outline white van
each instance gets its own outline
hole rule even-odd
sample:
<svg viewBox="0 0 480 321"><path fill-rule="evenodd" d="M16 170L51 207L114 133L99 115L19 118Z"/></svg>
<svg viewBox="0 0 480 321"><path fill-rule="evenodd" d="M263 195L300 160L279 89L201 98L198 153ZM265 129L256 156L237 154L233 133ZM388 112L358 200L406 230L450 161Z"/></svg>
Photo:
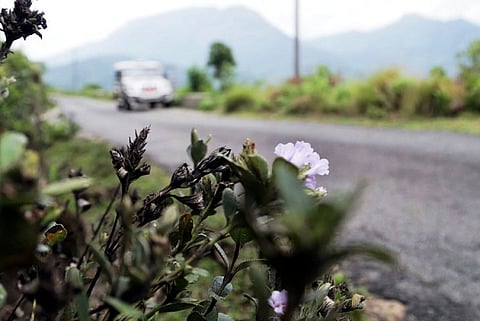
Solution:
<svg viewBox="0 0 480 321"><path fill-rule="evenodd" d="M164 71L160 63L156 61L138 60L131 61L124 61L118 62L114 65L115 77L115 94L117 98L117 104L119 109L124 109L129 110L140 109L148 107L152 108L160 103L166 106L172 105L174 91L171 81L166 78Z"/></svg>

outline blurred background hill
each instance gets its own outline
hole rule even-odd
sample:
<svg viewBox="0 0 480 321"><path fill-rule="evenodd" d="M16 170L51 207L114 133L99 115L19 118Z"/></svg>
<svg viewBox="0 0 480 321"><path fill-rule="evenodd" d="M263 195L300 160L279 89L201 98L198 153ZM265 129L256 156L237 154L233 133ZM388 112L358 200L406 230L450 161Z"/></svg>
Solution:
<svg viewBox="0 0 480 321"><path fill-rule="evenodd" d="M237 61L237 78L242 81L259 81L278 82L291 76L293 56L292 39L252 10L244 7L231 7L225 9L203 8L191 8L174 11L132 21L112 33L104 40L79 47L44 61L47 67L45 78L48 84L58 88L78 90L88 83L96 83L106 89L113 88L112 64L120 59L155 59L164 63L171 78L179 85L184 84L185 70L193 65L204 67L211 42L222 41L232 48ZM457 72L457 53L466 48L471 41L480 37L480 27L464 20L440 21L416 15L408 15L389 25L369 32L350 32L303 41L301 49L303 74L313 73L319 64L324 65L348 78L363 78L385 68L396 67L413 76L426 76L432 67L440 65L452 76Z"/></svg>

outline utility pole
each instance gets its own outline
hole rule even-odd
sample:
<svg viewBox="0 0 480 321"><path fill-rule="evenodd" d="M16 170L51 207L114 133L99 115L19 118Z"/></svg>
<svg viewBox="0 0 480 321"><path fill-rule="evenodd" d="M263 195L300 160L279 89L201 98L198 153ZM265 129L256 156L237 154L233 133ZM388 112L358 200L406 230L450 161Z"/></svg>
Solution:
<svg viewBox="0 0 480 321"><path fill-rule="evenodd" d="M299 32L299 0L294 0L295 2L295 13L294 22L295 26L294 47L294 79L299 80L300 78L300 53Z"/></svg>

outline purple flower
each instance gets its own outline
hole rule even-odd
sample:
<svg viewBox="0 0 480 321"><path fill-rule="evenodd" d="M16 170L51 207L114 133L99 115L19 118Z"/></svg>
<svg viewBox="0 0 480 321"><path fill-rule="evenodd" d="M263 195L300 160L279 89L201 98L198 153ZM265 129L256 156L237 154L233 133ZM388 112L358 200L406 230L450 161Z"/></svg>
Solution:
<svg viewBox="0 0 480 321"><path fill-rule="evenodd" d="M269 299L268 300L269 305L272 307L277 317L283 315L287 306L287 292L286 290L278 291L274 290L276 291L273 291Z"/></svg>
<svg viewBox="0 0 480 321"><path fill-rule="evenodd" d="M283 158L290 162L300 169L305 181L305 186L311 190L315 190L317 186L317 176L328 175L329 173L329 161L326 159L321 159L318 153L314 151L310 144L303 141L297 141L296 143L278 144L275 148L274 153L278 156Z"/></svg>

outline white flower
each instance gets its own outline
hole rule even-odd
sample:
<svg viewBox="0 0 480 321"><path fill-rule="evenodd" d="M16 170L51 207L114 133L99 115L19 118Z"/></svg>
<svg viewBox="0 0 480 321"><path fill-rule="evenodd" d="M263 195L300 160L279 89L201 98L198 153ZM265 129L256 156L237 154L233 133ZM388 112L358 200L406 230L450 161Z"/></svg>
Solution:
<svg viewBox="0 0 480 321"><path fill-rule="evenodd" d="M310 143L307 143L303 141L297 141L296 143L278 144L275 148L274 153L278 156L283 158L292 163L302 171L301 173L304 177L305 186L311 190L315 190L317 186L317 176L328 175L329 173L329 161L326 159L321 159L319 154L313 150ZM327 191L323 188L322 192L325 191L324 195Z"/></svg>

